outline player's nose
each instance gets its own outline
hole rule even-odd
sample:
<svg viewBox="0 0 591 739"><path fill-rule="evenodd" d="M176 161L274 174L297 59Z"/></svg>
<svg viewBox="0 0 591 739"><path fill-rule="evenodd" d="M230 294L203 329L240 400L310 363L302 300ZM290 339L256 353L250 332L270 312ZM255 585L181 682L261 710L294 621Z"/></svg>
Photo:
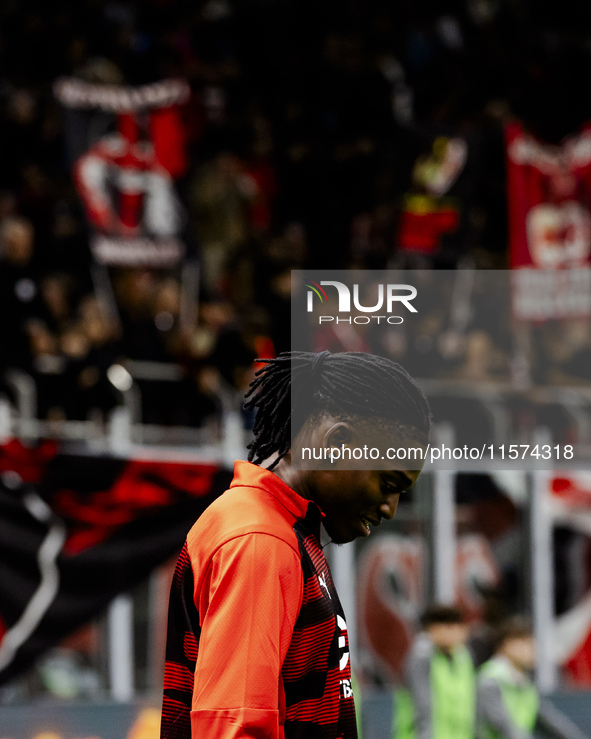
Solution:
<svg viewBox="0 0 591 739"><path fill-rule="evenodd" d="M394 516L396 512L399 498L399 493L389 495L386 502L382 503L379 508L381 514L385 519L391 520Z"/></svg>

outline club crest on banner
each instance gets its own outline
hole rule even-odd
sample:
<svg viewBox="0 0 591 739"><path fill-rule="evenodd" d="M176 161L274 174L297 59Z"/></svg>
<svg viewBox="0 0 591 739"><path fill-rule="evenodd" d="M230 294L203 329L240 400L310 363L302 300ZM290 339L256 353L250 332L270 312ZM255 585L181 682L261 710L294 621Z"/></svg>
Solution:
<svg viewBox="0 0 591 739"><path fill-rule="evenodd" d="M183 173L186 166L181 108L190 95L189 86L181 81L171 80L136 88L92 84L73 79L57 81L54 89L56 96L67 110L66 127L73 177L92 229L91 246L94 258L101 264L129 266L166 267L176 264L184 255L184 246L180 236L184 223L184 214L175 190L175 179Z"/></svg>
<svg viewBox="0 0 591 739"><path fill-rule="evenodd" d="M550 319L580 318L591 315L591 203L589 185L591 178L591 129L587 127L558 145L551 145L538 140L525 130L520 122L513 122L506 127L507 182L510 254L511 267L515 270L512 281L513 291L513 309L515 317L522 320L544 321Z"/></svg>

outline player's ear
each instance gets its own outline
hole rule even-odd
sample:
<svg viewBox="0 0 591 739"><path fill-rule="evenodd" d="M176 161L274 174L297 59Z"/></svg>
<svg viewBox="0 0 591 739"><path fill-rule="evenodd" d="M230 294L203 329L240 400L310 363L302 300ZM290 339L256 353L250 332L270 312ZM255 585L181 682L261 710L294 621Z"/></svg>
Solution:
<svg viewBox="0 0 591 739"><path fill-rule="evenodd" d="M344 444L347 445L352 441L353 435L353 431L351 425L347 422L343 421L339 421L331 424L325 431L323 439L323 447L327 448L336 447L340 447Z"/></svg>

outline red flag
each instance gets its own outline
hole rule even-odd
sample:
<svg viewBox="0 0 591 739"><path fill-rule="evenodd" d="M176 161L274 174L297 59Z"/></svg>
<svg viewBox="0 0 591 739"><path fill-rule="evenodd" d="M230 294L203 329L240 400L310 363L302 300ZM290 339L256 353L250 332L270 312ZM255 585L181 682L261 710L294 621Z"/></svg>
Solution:
<svg viewBox="0 0 591 739"><path fill-rule="evenodd" d="M512 267L535 267L540 269L575 268L590 265L591 243L591 125L586 127L578 134L568 138L560 145L554 146L541 142L528 133L518 121L507 125L506 132L510 257Z"/></svg>

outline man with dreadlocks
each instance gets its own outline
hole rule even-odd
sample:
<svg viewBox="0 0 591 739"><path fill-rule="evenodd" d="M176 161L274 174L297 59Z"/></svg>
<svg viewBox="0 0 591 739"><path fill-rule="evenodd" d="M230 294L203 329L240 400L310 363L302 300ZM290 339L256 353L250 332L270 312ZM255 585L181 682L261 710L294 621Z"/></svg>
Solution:
<svg viewBox="0 0 591 739"><path fill-rule="evenodd" d="M426 446L431 417L425 397L410 376L396 362L363 353L321 354L293 352L265 362L247 396L246 408L257 411L248 462L237 461L231 487L203 513L188 535L176 569L171 589L161 739L353 739L357 736L345 618L320 543L320 524L336 544L370 534L370 526L394 516L400 494L416 482L422 462L412 464L413 469L399 469L390 462L381 463L386 469L372 469L324 454L316 469L302 469L302 449L330 450L371 446L381 450L402 445Z"/></svg>

